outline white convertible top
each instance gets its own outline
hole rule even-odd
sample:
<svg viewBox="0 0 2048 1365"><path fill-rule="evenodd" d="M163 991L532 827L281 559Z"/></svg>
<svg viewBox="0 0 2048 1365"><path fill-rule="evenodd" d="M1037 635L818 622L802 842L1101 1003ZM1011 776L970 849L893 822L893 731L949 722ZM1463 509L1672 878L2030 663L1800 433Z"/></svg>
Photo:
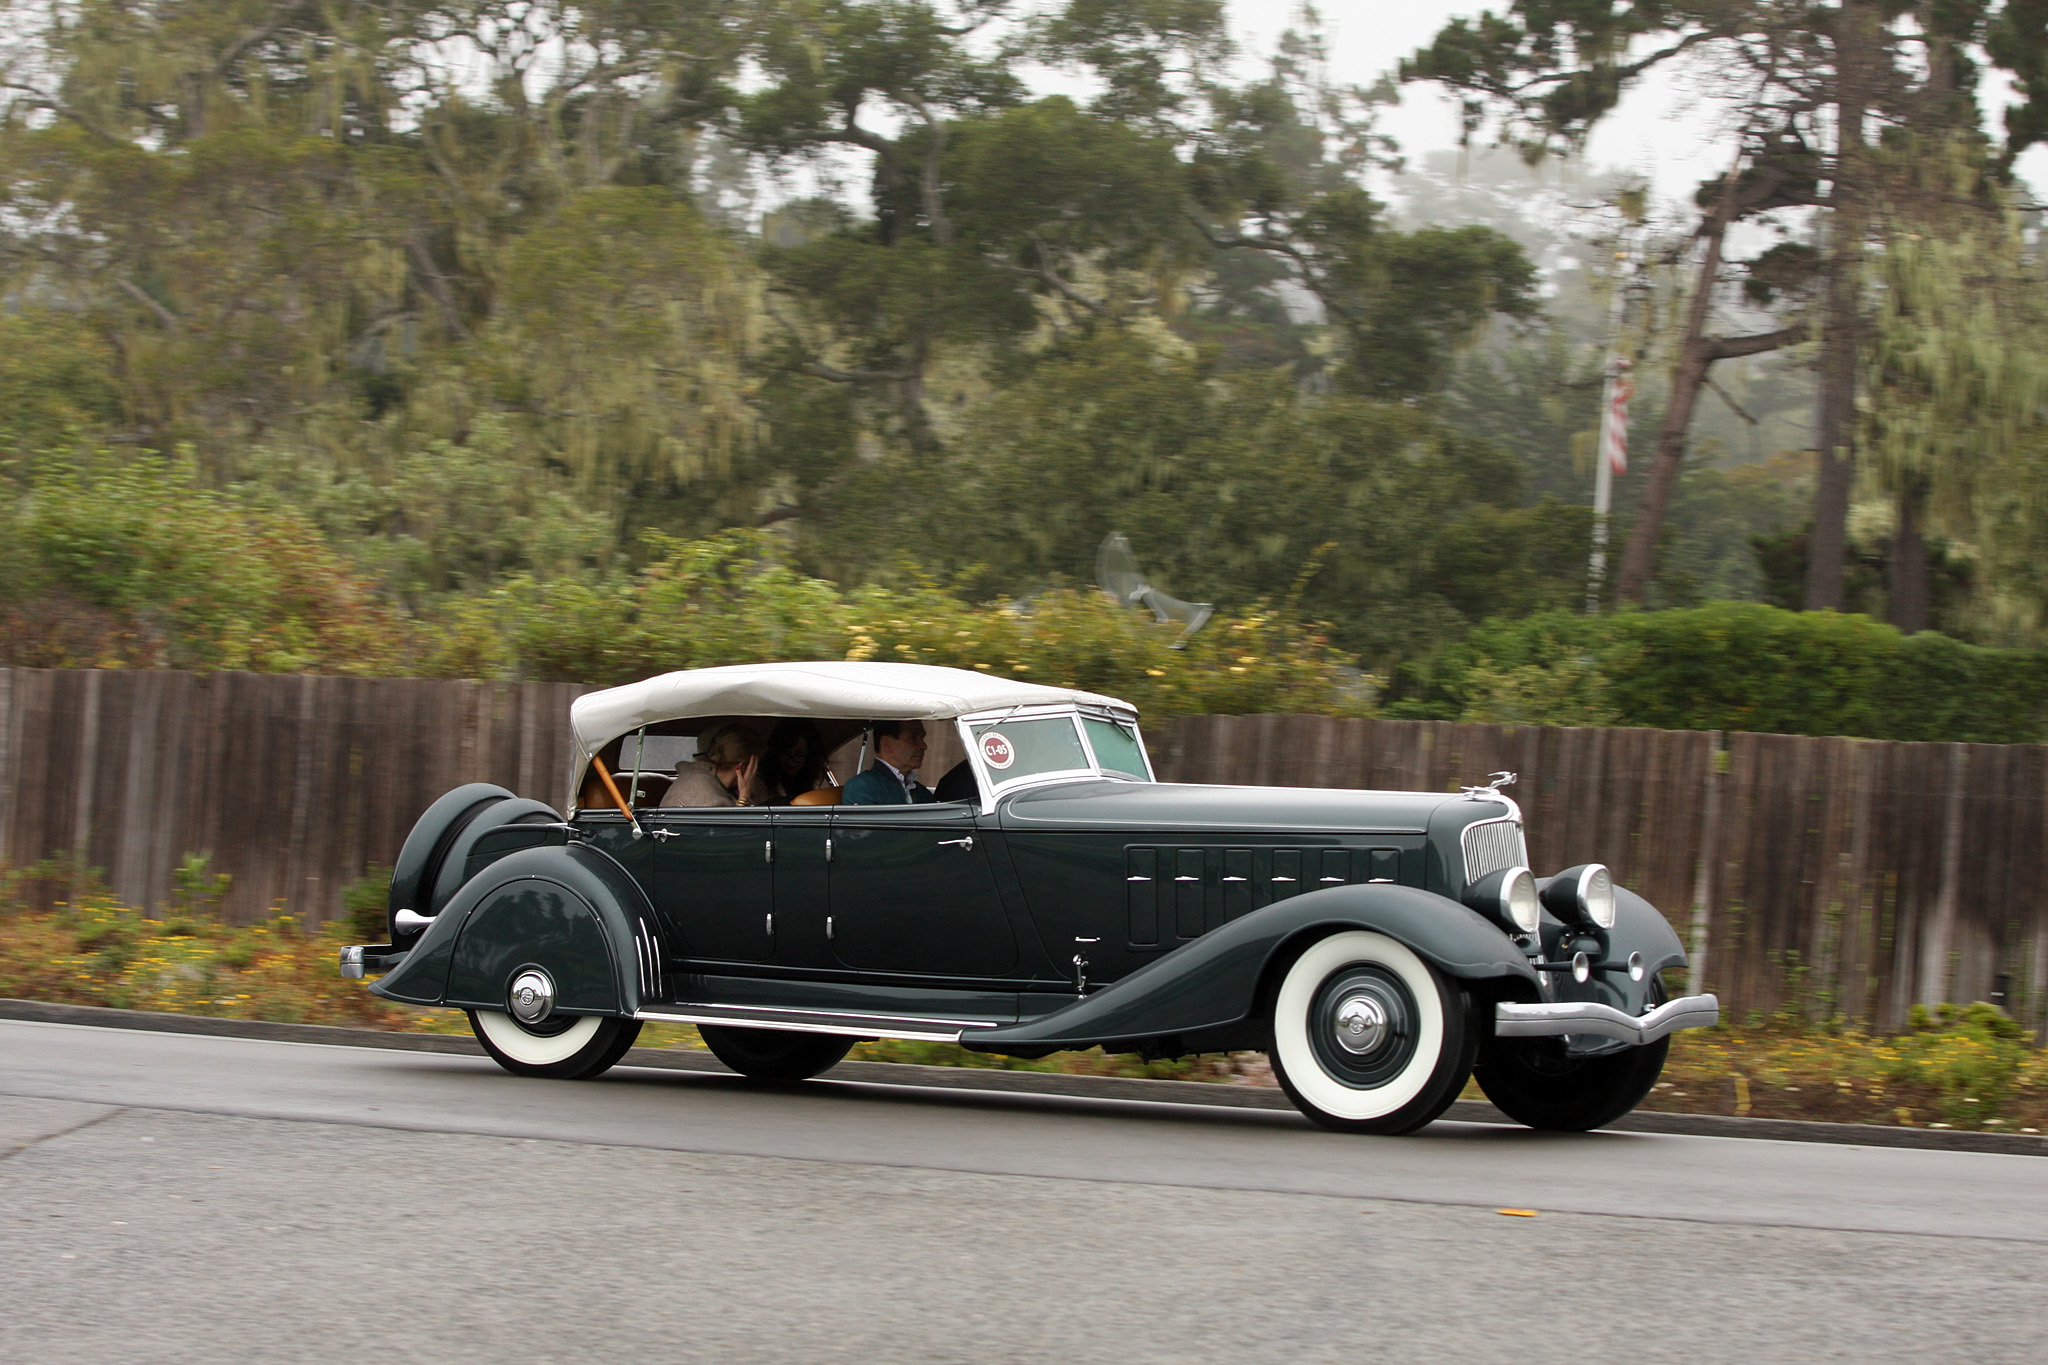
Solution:
<svg viewBox="0 0 2048 1365"><path fill-rule="evenodd" d="M571 726L580 757L587 760L618 736L645 726L697 717L730 716L943 720L970 713L1021 705L1088 704L1136 714L1130 703L1104 695L992 676L968 670L908 663L826 661L740 665L673 672L628 685L584 695L571 704Z"/></svg>

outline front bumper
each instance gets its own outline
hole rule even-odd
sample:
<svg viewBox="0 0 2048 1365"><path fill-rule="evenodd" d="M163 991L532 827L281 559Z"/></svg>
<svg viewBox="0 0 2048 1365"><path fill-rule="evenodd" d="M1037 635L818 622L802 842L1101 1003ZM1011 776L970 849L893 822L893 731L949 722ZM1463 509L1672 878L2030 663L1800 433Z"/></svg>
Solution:
<svg viewBox="0 0 2048 1365"><path fill-rule="evenodd" d="M1679 1029L1715 1026L1719 1020L1718 998L1711 993L1675 999L1636 1018L1608 1005L1590 1002L1502 1003L1496 1006L1495 1034L1501 1037L1592 1035L1616 1039L1636 1046L1651 1043Z"/></svg>
<svg viewBox="0 0 2048 1365"><path fill-rule="evenodd" d="M406 958L408 951L388 945L363 945L344 947L340 950L339 971L342 978L359 979L368 974L383 974L396 968Z"/></svg>

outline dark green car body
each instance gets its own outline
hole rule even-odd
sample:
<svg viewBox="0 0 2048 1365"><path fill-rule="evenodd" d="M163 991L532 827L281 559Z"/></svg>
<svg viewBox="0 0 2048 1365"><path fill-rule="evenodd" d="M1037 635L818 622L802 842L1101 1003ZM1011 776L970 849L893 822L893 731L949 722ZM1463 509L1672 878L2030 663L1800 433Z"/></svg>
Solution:
<svg viewBox="0 0 2048 1365"><path fill-rule="evenodd" d="M617 810L580 810L567 820L481 783L442 798L442 829L424 820L394 883L393 914L409 908L432 923L360 953L367 969L387 972L371 989L391 1001L502 1011L513 975L532 966L552 974L557 1012L959 1041L968 1048L1023 1056L1093 1046L1158 1055L1266 1047L1275 977L1302 945L1343 929L1370 929L1406 946L1481 1003L1587 1001L1640 1017L1660 999L1659 971L1686 963L1680 941L1652 906L1619 888L1611 929L1568 925L1546 911L1537 935L1518 934L1468 903L1478 849L1525 860L1518 808L1489 789L1461 795L1165 784L1098 775L1036 783L977 802L883 807L830 806L641 811L637 829ZM1556 969L1582 952L1583 974Z"/></svg>

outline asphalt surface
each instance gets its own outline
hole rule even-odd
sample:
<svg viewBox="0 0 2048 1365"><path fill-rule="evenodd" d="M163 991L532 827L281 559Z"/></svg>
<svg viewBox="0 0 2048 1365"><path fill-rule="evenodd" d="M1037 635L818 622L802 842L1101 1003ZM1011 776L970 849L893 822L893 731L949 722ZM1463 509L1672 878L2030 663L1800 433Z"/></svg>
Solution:
<svg viewBox="0 0 2048 1365"><path fill-rule="evenodd" d="M0 1021L0 1361L440 1360L929 1361L1579 1361L1617 1353L1633 1360L2020 1361L2048 1340L2048 1162L2027 1156L1630 1133L1563 1136L1448 1122L1406 1139L1342 1138L1275 1111L832 1081L773 1091L706 1072L622 1068L596 1083L533 1082L461 1056Z"/></svg>

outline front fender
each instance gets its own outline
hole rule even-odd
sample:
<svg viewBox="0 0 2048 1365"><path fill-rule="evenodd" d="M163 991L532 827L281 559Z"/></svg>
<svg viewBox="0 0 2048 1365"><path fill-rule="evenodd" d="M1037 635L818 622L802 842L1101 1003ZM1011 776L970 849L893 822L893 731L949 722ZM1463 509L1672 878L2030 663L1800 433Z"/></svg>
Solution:
<svg viewBox="0 0 2048 1365"><path fill-rule="evenodd" d="M1608 1005L1636 1018L1660 1001L1658 973L1667 968L1685 968L1689 962L1686 951L1667 919L1643 897L1619 885L1615 886L1616 920L1613 928L1604 931L1566 927L1546 915L1544 939L1548 956L1555 961L1567 961L1575 950L1584 950L1600 966L1586 983L1575 982L1568 973L1551 973L1541 1000L1561 1002L1579 1001ZM1639 981L1620 969L1632 953L1640 953L1645 971Z"/></svg>
<svg viewBox="0 0 2048 1365"><path fill-rule="evenodd" d="M607 855L583 844L524 849L491 863L454 895L401 964L369 988L375 994L399 1002L503 1010L512 976L528 964L545 968L556 983L556 1008L564 1013L631 1015L659 991L663 953L656 919L639 886Z"/></svg>
<svg viewBox="0 0 2048 1365"><path fill-rule="evenodd" d="M1269 965L1294 941L1345 930L1366 929L1392 937L1450 976L1466 980L1510 979L1520 984L1516 993L1535 996L1537 973L1507 935L1480 914L1446 897L1397 884L1334 887L1283 900L1242 916L1060 1010L1013 1026L974 1031L961 1040L964 1047L993 1052L1079 1048L1227 1028L1250 1019Z"/></svg>

